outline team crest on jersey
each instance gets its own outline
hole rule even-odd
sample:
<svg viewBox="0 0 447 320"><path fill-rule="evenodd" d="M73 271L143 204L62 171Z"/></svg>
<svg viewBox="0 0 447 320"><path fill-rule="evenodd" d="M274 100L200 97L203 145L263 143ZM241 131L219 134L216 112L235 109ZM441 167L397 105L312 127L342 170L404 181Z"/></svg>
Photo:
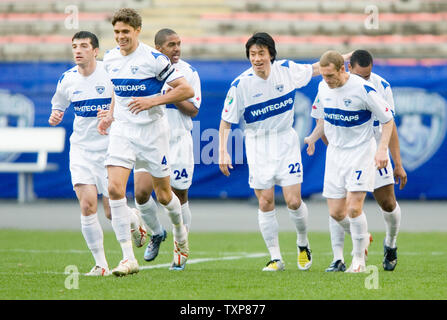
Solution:
<svg viewBox="0 0 447 320"><path fill-rule="evenodd" d="M394 88L393 92L396 110L395 119L398 132L403 166L407 169L411 171L415 170L429 160L437 151L441 145L446 134L447 124L447 102L442 96L437 93L429 92L424 89L416 88Z"/></svg>
<svg viewBox="0 0 447 320"><path fill-rule="evenodd" d="M278 85L275 87L277 91L282 92L283 92L284 88L284 86L285 85L281 84L279 85Z"/></svg>
<svg viewBox="0 0 447 320"><path fill-rule="evenodd" d="M344 99L343 100L345 107L349 107L351 105L352 101L351 99L346 98Z"/></svg>
<svg viewBox="0 0 447 320"><path fill-rule="evenodd" d="M139 67L137 66L131 66L131 70L132 74L136 74L137 70L138 72Z"/></svg>
<svg viewBox="0 0 447 320"><path fill-rule="evenodd" d="M97 92L99 93L97 94L102 94L105 90L105 86L97 86L95 87Z"/></svg>

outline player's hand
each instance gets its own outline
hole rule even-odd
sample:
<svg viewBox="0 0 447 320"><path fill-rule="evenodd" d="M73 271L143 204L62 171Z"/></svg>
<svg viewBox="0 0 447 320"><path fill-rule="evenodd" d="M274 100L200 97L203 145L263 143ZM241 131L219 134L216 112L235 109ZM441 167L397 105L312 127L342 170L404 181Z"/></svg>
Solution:
<svg viewBox="0 0 447 320"><path fill-rule="evenodd" d="M109 116L110 110L101 110L103 109L99 110L98 109L97 116L100 120L108 116Z"/></svg>
<svg viewBox="0 0 447 320"><path fill-rule="evenodd" d="M224 175L228 177L230 174L229 169L233 169L232 163L231 162L231 158L228 152L224 151L219 153L219 167L221 171Z"/></svg>
<svg viewBox="0 0 447 320"><path fill-rule="evenodd" d="M64 115L64 112L59 110L52 110L52 112L50 116L48 121L51 126L55 126L59 124L62 120Z"/></svg>
<svg viewBox="0 0 447 320"><path fill-rule="evenodd" d="M387 150L378 149L374 158L376 167L380 170L381 169L387 166L388 162L388 157Z"/></svg>
<svg viewBox="0 0 447 320"><path fill-rule="evenodd" d="M311 156L314 154L315 150L315 142L312 142L310 138L309 137L305 137L304 139L304 143L308 145L307 149L306 150L308 155Z"/></svg>
<svg viewBox="0 0 447 320"><path fill-rule="evenodd" d="M352 51L350 52L342 55L342 56L345 62L350 60L351 57L354 51Z"/></svg>
<svg viewBox="0 0 447 320"><path fill-rule="evenodd" d="M407 183L407 176L406 172L402 166L395 166L394 170L394 174L395 184L399 184L399 180L400 180L400 184L399 189L402 190L405 186Z"/></svg>
<svg viewBox="0 0 447 320"><path fill-rule="evenodd" d="M154 104L152 99L150 98L136 97L131 97L132 101L128 104L129 111L134 114L138 114L142 111L147 110L155 106L157 104Z"/></svg>
<svg viewBox="0 0 447 320"><path fill-rule="evenodd" d="M97 128L98 132L102 135L108 135L107 130L110 126L114 119L110 116L108 115L105 117L101 118L97 126Z"/></svg>

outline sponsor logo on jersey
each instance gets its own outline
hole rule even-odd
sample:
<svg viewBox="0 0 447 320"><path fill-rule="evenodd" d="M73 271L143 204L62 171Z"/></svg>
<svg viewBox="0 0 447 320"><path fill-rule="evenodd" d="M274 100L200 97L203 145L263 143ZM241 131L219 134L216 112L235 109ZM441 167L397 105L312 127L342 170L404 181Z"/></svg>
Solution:
<svg viewBox="0 0 447 320"><path fill-rule="evenodd" d="M71 102L70 107L72 107L76 115L82 117L96 117L99 110L109 110L111 101L111 98L102 98L100 99L91 99L76 101Z"/></svg>
<svg viewBox="0 0 447 320"><path fill-rule="evenodd" d="M244 118L247 123L251 123L264 120L270 117L283 113L292 109L294 104L295 94L296 90L293 90L287 94L283 96L260 103L247 107L244 112Z"/></svg>
<svg viewBox="0 0 447 320"><path fill-rule="evenodd" d="M447 123L447 102L439 93L430 92L420 88L410 88L394 88L393 92L396 109L395 119L398 133L403 166L409 171L413 171L428 161L438 150L442 144L446 135Z"/></svg>
<svg viewBox="0 0 447 320"><path fill-rule="evenodd" d="M324 120L335 126L348 127L358 126L363 124L371 119L371 113L369 110L365 110L349 111L336 108L324 108Z"/></svg>
<svg viewBox="0 0 447 320"><path fill-rule="evenodd" d="M111 79L114 85L114 89L117 96L123 97L140 96L149 96L160 93L163 87L164 81L160 81L155 78L148 78L146 79Z"/></svg>

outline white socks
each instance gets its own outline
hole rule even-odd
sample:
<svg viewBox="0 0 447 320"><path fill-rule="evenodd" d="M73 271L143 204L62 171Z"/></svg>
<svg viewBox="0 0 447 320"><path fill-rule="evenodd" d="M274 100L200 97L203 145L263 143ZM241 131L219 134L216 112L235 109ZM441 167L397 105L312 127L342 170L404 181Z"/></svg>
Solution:
<svg viewBox="0 0 447 320"><path fill-rule="evenodd" d="M401 219L401 210L399 205L396 201L396 208L391 212L387 212L381 209L382 214L385 222L386 228L386 230L385 245L391 248L395 248L396 247L396 243L397 237L399 231Z"/></svg>
<svg viewBox="0 0 447 320"><path fill-rule="evenodd" d="M115 233L116 237L120 244L122 249L123 255L123 260L129 259L130 260L135 260L135 258L132 246L131 235L130 227L131 221L130 217L132 213L130 208L127 205L127 200L128 199L124 198L119 200L109 200L110 205L111 209L112 221L112 227Z"/></svg>
<svg viewBox="0 0 447 320"><path fill-rule="evenodd" d="M157 215L158 207L152 196L151 196L147 202L143 204L139 204L135 201L136 206L139 210L143 219L152 232L152 235L160 235L163 233L163 229L161 224L160 223Z"/></svg>
<svg viewBox="0 0 447 320"><path fill-rule="evenodd" d="M288 208L290 218L291 218L295 225L297 234L297 245L301 247L305 247L308 245L307 232L308 210L306 204L302 201L300 206L298 209L294 210Z"/></svg>
<svg viewBox="0 0 447 320"><path fill-rule="evenodd" d="M97 213L87 216L81 215L81 230L88 247L92 253L95 260L95 264L100 267L108 269L108 265L106 259L104 251L103 240L103 232L100 224L98 218Z"/></svg>
<svg viewBox="0 0 447 320"><path fill-rule="evenodd" d="M333 261L342 260L344 263L344 258L343 251L344 247L345 231L341 223L334 219L333 217L329 216L329 228L330 232L332 249L333 253L334 256ZM347 220L348 224L348 229L349 227L349 220L350 219L346 218L343 220Z"/></svg>
<svg viewBox="0 0 447 320"><path fill-rule="evenodd" d="M365 249L369 240L368 232L368 228L366 216L363 211L358 217L354 218L349 218L350 224L350 228L353 245L353 259L360 259L364 262L365 256Z"/></svg>
<svg viewBox="0 0 447 320"><path fill-rule="evenodd" d="M181 210L182 214L183 222L188 232L189 232L191 224L191 212L189 206L189 202L187 202L182 205L181 206Z"/></svg>
<svg viewBox="0 0 447 320"><path fill-rule="evenodd" d="M173 233L175 241L180 242L184 242L187 238L187 232L183 222L180 202L176 195L172 192L172 199L170 203L166 205L167 206L162 205L167 211L173 225Z"/></svg>
<svg viewBox="0 0 447 320"><path fill-rule="evenodd" d="M280 252L278 233L278 223L276 219L276 212L277 211L273 210L269 212L264 212L258 209L258 221L261 233L271 256L271 260L277 259L282 260Z"/></svg>

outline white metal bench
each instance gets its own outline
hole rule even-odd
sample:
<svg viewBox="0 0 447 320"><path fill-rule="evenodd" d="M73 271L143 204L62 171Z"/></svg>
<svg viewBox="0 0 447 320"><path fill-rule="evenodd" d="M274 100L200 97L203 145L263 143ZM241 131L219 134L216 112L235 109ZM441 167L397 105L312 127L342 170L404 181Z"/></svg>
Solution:
<svg viewBox="0 0 447 320"><path fill-rule="evenodd" d="M37 162L0 162L0 172L18 172L18 199L21 204L34 199L33 173L57 170L57 164L52 163L48 163L47 158L49 152L61 152L64 150L65 138L65 129L61 127L55 128L40 128L35 127L27 128L0 128L0 152L29 153L33 153L37 152Z"/></svg>

